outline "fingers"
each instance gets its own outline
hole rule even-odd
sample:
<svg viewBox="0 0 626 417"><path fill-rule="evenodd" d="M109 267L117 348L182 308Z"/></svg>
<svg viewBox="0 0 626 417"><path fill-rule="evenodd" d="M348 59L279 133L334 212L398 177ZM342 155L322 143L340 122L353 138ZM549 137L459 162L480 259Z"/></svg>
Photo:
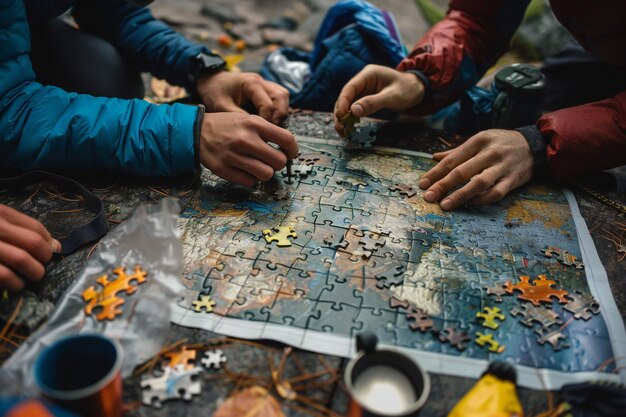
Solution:
<svg viewBox="0 0 626 417"><path fill-rule="evenodd" d="M421 177L418 184L421 189L429 189L424 195L426 201L431 202L438 200L444 194L436 193L428 193L433 185L446 176L453 170L476 155L480 147L475 145L468 140L468 141L443 157L438 164ZM463 172L467 167L454 174L456 175L461 174L461 176L466 177L465 181L469 180L473 174L468 176Z"/></svg>
<svg viewBox="0 0 626 417"><path fill-rule="evenodd" d="M353 77L342 89L336 101L334 114L335 124L335 129L341 134L344 127L341 122L342 118L350 111L350 107L356 98L361 95L367 84L366 80L370 73L366 71L367 67L366 68ZM352 113L359 118L360 115Z"/></svg>
<svg viewBox="0 0 626 417"><path fill-rule="evenodd" d="M249 174L255 178L255 181L267 181L272 178L275 172L273 167L254 157L250 157L235 155L232 161L232 166L240 170Z"/></svg>
<svg viewBox="0 0 626 417"><path fill-rule="evenodd" d="M51 258L53 253L50 242L46 241L40 234L29 229L4 221L5 222L0 222L0 241L4 242L8 244L22 249L29 253L37 260L42 263L47 263Z"/></svg>
<svg viewBox="0 0 626 417"><path fill-rule="evenodd" d="M292 159L297 156L299 149L298 145L292 133L286 130L257 117L254 121L255 126L261 137L264 141L274 143L280 147L288 159Z"/></svg>
<svg viewBox="0 0 626 417"><path fill-rule="evenodd" d="M504 198L513 188L513 181L509 178L503 178L495 184L492 188L482 194L479 195L469 202L473 205L484 205L493 203L498 201Z"/></svg>
<svg viewBox="0 0 626 417"><path fill-rule="evenodd" d="M440 161L451 153L457 149L450 149L445 151L439 152L437 152L433 154L433 159L437 161Z"/></svg>
<svg viewBox="0 0 626 417"><path fill-rule="evenodd" d="M20 248L8 244L4 242L0 242L0 264L10 269L15 272L20 274L27 279L32 280L39 280L44 276L45 272L44 266L26 251Z"/></svg>
<svg viewBox="0 0 626 417"><path fill-rule="evenodd" d="M269 145L264 141L260 140L258 146L253 147L255 148L248 152L247 156L260 160L271 167L274 171L278 171L284 168L286 164L288 159L285 153Z"/></svg>
<svg viewBox="0 0 626 417"><path fill-rule="evenodd" d="M479 174L472 177L467 184L453 192L442 200L440 205L443 210L453 210L460 206L468 203L475 197L489 191L499 178L500 172L495 168L487 168Z"/></svg>
<svg viewBox="0 0 626 417"><path fill-rule="evenodd" d="M23 289L24 285L24 281L19 278L12 270L0 264L0 288L6 289L13 292L17 292Z"/></svg>
<svg viewBox="0 0 626 417"><path fill-rule="evenodd" d="M228 181L248 187L253 187L258 181L256 177L242 170L230 167L220 172L215 172L216 175L218 175Z"/></svg>
<svg viewBox="0 0 626 417"><path fill-rule="evenodd" d="M274 104L274 110L271 121L275 124L277 124L288 116L289 112L289 91L286 89L274 83L265 82L269 91L267 91Z"/></svg>
<svg viewBox="0 0 626 417"><path fill-rule="evenodd" d="M31 230L37 233L55 249L55 245L59 243L53 239L47 229L39 221L16 210L6 205L0 205L0 219L4 219L9 223Z"/></svg>

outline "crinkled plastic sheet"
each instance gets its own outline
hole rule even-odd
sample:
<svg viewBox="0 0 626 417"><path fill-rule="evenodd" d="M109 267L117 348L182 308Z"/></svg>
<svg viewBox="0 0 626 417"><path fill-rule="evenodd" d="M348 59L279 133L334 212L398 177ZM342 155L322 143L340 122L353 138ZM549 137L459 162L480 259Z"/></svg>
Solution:
<svg viewBox="0 0 626 417"><path fill-rule="evenodd" d="M123 348L124 362L122 373L123 377L130 375L136 366L153 356L162 348L170 325L170 302L183 288L181 277L183 263L181 242L176 222L180 209L176 199L166 198L157 206L141 206L130 219L121 224L103 239L75 281L60 301L47 322L31 336L5 364L0 370L0 391L4 395L28 395L36 392L32 372L32 364L42 349L62 337L82 333L99 333L119 341ZM146 281L138 286L135 293L127 296L124 292L117 294L126 301L121 307L122 313L113 320L96 321L95 314L100 311L96 308L92 315L86 315L85 310L86 303L82 296L83 291L92 285L97 290L103 288L95 280L106 273L110 281L116 278L112 271L121 265L130 273L138 266L148 273Z"/></svg>

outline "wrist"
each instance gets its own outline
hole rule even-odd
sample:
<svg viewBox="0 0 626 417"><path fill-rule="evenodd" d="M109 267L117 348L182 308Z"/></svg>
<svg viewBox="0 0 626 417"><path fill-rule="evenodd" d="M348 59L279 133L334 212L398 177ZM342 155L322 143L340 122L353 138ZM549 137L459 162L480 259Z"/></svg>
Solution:
<svg viewBox="0 0 626 417"><path fill-rule="evenodd" d="M204 52L202 52L192 58L189 66L188 79L190 85L194 86L197 90L201 80L211 76L222 71L226 68L226 63L218 54L211 54Z"/></svg>
<svg viewBox="0 0 626 417"><path fill-rule="evenodd" d="M417 90L418 97L414 105L414 107L426 101L430 98L431 92L431 88L430 81L422 71L413 69L404 72L408 74L412 74L415 78L416 83L414 88Z"/></svg>

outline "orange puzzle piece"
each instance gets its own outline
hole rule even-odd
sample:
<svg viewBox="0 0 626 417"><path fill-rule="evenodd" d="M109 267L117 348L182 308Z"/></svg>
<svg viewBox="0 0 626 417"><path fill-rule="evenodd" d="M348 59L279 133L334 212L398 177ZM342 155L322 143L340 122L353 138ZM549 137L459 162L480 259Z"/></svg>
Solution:
<svg viewBox="0 0 626 417"><path fill-rule="evenodd" d="M518 297L518 299L531 302L534 306L539 306L541 302L548 303L552 302L551 297L558 298L559 302L564 304L570 302L565 296L569 294L566 290L551 288L557 282L547 279L546 275L540 274L531 284L529 276L519 276L520 282L514 285L513 286L509 280L505 284L505 290L508 294L512 294L516 290L522 293Z"/></svg>
<svg viewBox="0 0 626 417"><path fill-rule="evenodd" d="M96 319L100 321L105 319L112 320L123 311L117 308L124 303L124 299L117 297L118 292L125 291L128 296L136 291L138 285L145 281L147 273L143 271L140 266L136 266L132 275L126 275L125 268L121 267L114 269L114 273L118 277L114 280L109 282L107 274L98 277L96 282L103 287L101 290L96 291L92 285L82 293L83 299L88 303L84 310L87 315L91 315L95 308L101 307L102 311L96 315ZM131 281L135 281L136 285L131 284Z"/></svg>
<svg viewBox="0 0 626 417"><path fill-rule="evenodd" d="M163 355L169 359L168 367L173 368L179 365L183 365L186 369L190 369L194 367L193 361L196 357L196 350L192 349L188 350L186 346L183 346L181 350L166 353Z"/></svg>

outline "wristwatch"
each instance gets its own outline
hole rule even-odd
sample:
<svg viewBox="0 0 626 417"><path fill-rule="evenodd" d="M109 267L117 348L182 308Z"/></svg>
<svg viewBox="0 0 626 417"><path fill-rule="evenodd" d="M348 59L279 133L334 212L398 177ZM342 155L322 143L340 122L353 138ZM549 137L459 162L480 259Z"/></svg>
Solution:
<svg viewBox="0 0 626 417"><path fill-rule="evenodd" d="M219 55L202 52L192 58L189 67L188 80L194 85L200 76L218 72L226 68L226 62Z"/></svg>

